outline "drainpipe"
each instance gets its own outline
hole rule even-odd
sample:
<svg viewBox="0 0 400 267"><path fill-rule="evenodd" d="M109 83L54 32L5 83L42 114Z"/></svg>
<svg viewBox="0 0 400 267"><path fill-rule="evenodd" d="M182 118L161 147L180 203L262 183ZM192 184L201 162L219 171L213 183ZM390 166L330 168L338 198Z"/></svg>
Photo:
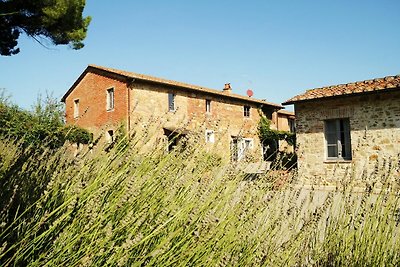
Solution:
<svg viewBox="0 0 400 267"><path fill-rule="evenodd" d="M128 137L130 134L131 126L130 128L131 120L130 121L131 113L131 100L130 93L132 85L135 81L135 79L133 78L131 78L128 83L127 90L127 127Z"/></svg>

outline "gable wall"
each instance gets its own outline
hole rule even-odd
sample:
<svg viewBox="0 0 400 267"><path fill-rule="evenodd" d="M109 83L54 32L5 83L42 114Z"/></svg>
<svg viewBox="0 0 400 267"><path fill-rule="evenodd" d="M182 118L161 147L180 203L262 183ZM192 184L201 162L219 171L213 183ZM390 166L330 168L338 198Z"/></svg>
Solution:
<svg viewBox="0 0 400 267"><path fill-rule="evenodd" d="M319 100L295 104L297 141L299 161L299 175L301 179L309 183L332 184L342 181L347 174L347 178L351 177L361 181L374 172L375 166L379 166L378 170L384 170L389 161L398 159L400 151L400 92L384 93L360 96L351 96L330 100ZM350 122L352 157L352 161L340 162L325 161L325 154L324 119L349 118Z"/></svg>
<svg viewBox="0 0 400 267"><path fill-rule="evenodd" d="M127 106L128 102L127 93L127 87L125 82L100 75L92 72L88 72L74 89L68 96L65 101L66 107L66 123L72 125L76 125L88 129L96 135L100 134L105 131L112 129L115 131L119 124L124 123L127 117ZM107 111L106 107L107 89L114 88L115 106L114 111ZM79 117L74 119L74 100L79 98Z"/></svg>

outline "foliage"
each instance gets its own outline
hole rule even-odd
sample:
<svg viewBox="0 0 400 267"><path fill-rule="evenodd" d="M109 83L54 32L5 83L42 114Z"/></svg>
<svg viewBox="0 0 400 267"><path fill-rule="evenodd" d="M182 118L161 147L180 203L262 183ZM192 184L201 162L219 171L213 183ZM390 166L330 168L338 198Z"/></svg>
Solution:
<svg viewBox="0 0 400 267"><path fill-rule="evenodd" d="M287 131L280 131L272 129L271 128L271 121L266 118L265 116L261 115L261 116L258 128L259 130L259 137L262 143L268 143L271 141L285 140L289 145L295 146L295 134Z"/></svg>
<svg viewBox="0 0 400 267"><path fill-rule="evenodd" d="M84 144L88 144L92 142L93 140L93 136L88 130L78 127L74 125L75 126L66 126L64 129L65 135L65 139L71 142L71 143Z"/></svg>
<svg viewBox="0 0 400 267"><path fill-rule="evenodd" d="M271 169L276 170L292 170L297 168L297 154L295 153L290 153L279 151L277 151L273 158L271 166Z"/></svg>
<svg viewBox="0 0 400 267"><path fill-rule="evenodd" d="M15 162L25 154L17 145L7 140L0 140L0 179L3 183L0 202L0 264L7 266L235 266L398 266L400 262L400 239L398 224L399 196L396 192L398 184L389 182L387 169L370 176L383 184L383 188L378 195L372 194L370 188L363 193L353 194L351 182L336 192L323 192L297 188L291 184L278 191L272 190L271 173L256 180L244 180L244 175L231 166L217 160L203 149L199 142L188 142L188 148L182 152L177 149L166 155L163 148L144 149L145 145L151 143L152 135L137 135L130 139L120 140L108 153L98 149L80 159L73 159L63 150L48 150L44 155L36 154L24 159L21 168L13 172ZM34 191L37 198L17 197L27 196ZM35 180L36 184L30 183L24 187L29 178Z"/></svg>
<svg viewBox="0 0 400 267"><path fill-rule="evenodd" d="M54 148L61 147L66 140L86 144L91 141L91 136L88 131L75 126L69 127L65 127L63 121L64 113L62 104L51 96L47 95L45 99L39 97L32 111L26 111L11 103L5 95L4 90L0 94L0 136L7 137L11 139L18 140L21 146L26 147L30 146L37 147L45 147Z"/></svg>
<svg viewBox="0 0 400 267"><path fill-rule="evenodd" d="M20 34L24 33L38 41L37 37L43 37L47 38L55 45L63 45L68 44L74 49L81 49L84 45L82 42L86 36L87 29L91 19L90 17L82 17L82 13L85 5L85 0L37 0L33 1L19 0L0 0L0 55L13 55L19 53L19 48L16 48Z"/></svg>

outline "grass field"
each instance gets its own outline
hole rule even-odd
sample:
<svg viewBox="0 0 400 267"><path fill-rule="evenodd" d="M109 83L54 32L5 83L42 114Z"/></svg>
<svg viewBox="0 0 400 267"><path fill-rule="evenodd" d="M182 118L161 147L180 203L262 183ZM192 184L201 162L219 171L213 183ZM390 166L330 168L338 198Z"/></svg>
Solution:
<svg viewBox="0 0 400 267"><path fill-rule="evenodd" d="M223 162L213 152L206 152L199 146L187 147L182 153L172 152L167 155L163 149L141 150L146 140L134 137L130 140L122 139L107 154L102 148L74 159L65 147L58 150L21 148L17 143L6 139L0 140L0 198L0 266L344 266L398 266L400 262L399 211L399 196L396 182L390 182L387 176L373 176L370 185L374 188L374 181L382 181L383 187L379 194L374 194L369 190L356 194L352 193L352 183L348 184L343 190L322 193L318 191L302 189L295 185L296 179L276 189L275 177L271 172L249 181L235 166Z"/></svg>

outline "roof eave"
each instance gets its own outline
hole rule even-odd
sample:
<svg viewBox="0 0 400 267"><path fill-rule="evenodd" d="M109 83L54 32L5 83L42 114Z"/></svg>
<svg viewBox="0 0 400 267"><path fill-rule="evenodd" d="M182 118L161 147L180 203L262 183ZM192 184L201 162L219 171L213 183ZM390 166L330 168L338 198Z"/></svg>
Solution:
<svg viewBox="0 0 400 267"><path fill-rule="evenodd" d="M379 93L385 93L400 89L399 87L395 87L391 88L388 88L376 90L357 92L345 94L340 94L327 96L321 97L317 97L309 99L290 100L290 99L287 101L282 103L282 105L287 105L296 104L300 102L309 102L321 100L332 99L355 96L368 95Z"/></svg>
<svg viewBox="0 0 400 267"><path fill-rule="evenodd" d="M261 100L251 99L247 99L239 95L238 96L226 94L221 93L217 91L213 92L207 90L215 90L211 89L203 88L207 91L202 91L190 86L180 85L174 85L167 82L159 81L150 79L143 77L128 75L120 73L94 65L88 65L87 67L61 99L61 102L65 102L65 101L68 96L75 88L87 73L92 69L126 78L138 80L159 84L191 90L191 91L214 95L225 98L254 104L270 106L277 109L283 109L283 106L278 104L273 103Z"/></svg>
<svg viewBox="0 0 400 267"><path fill-rule="evenodd" d="M78 78L69 89L63 96L61 99L61 102L65 103L65 101L68 96L75 88L87 73L90 67L91 66L87 66L86 68Z"/></svg>
<svg viewBox="0 0 400 267"><path fill-rule="evenodd" d="M89 71L91 70L95 70L103 72L112 74L116 76L123 77L128 79L132 79L133 78L119 73L113 72L111 72L97 67L93 65L88 65L86 68L78 78L73 84L70 88L64 95L61 99L62 100L60 101L65 103L65 101L68 96L75 88Z"/></svg>
<svg viewBox="0 0 400 267"><path fill-rule="evenodd" d="M294 104L298 101L285 101L287 102L283 102L282 105L285 106Z"/></svg>

